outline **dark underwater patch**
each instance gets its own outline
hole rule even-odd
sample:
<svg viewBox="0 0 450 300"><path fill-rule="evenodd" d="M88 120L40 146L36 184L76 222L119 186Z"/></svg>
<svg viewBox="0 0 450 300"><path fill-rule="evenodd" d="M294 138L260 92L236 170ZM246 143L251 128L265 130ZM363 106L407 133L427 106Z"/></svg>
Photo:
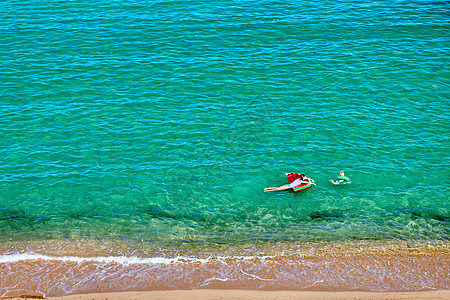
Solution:
<svg viewBox="0 0 450 300"><path fill-rule="evenodd" d="M412 218L415 219L421 218L430 220L431 219L443 222L448 222L450 218L446 216L429 211L424 210L424 211L411 210L407 210L403 212L407 214L411 214Z"/></svg>
<svg viewBox="0 0 450 300"><path fill-rule="evenodd" d="M313 212L309 214L309 217L314 220L322 220L339 219L344 218L344 214L337 212Z"/></svg>
<svg viewBox="0 0 450 300"><path fill-rule="evenodd" d="M26 220L30 218L28 215L26 215L24 211L18 210L2 210L0 216L0 221L17 221Z"/></svg>
<svg viewBox="0 0 450 300"><path fill-rule="evenodd" d="M23 211L19 210L7 210L3 209L5 210L0 210L0 227L6 226L5 228L15 229L26 228L30 228L34 230L36 225L49 221L52 217L44 216L32 216L27 214Z"/></svg>
<svg viewBox="0 0 450 300"><path fill-rule="evenodd" d="M433 215L431 218L435 220L441 221L443 222L447 222L449 221L449 217L444 216L440 215Z"/></svg>
<svg viewBox="0 0 450 300"><path fill-rule="evenodd" d="M160 208L161 207L154 205L152 205L147 207L143 210L145 214L149 215L153 218L160 219L176 219L176 216L173 215Z"/></svg>

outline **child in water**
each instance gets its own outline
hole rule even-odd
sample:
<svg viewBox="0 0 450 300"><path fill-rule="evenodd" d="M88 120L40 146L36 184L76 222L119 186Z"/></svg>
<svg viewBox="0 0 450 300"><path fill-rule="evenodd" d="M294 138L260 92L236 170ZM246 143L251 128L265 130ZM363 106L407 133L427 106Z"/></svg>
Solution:
<svg viewBox="0 0 450 300"><path fill-rule="evenodd" d="M343 171L341 171L339 176L337 177L337 181L335 181L331 180L332 183L336 185L339 184L346 182L350 182L350 179L347 177L345 175Z"/></svg>

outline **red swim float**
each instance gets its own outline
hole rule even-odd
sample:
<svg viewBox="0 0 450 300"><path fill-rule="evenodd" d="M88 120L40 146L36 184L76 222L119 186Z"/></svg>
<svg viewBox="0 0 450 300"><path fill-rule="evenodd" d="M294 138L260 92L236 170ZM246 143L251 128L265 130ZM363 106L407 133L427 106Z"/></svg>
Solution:
<svg viewBox="0 0 450 300"><path fill-rule="evenodd" d="M294 192L297 192L308 189L312 187L312 184L310 183L303 183L298 186L294 187L293 188ZM300 174L294 173L287 173L285 174L289 183L289 184L295 181L296 179L300 178ZM303 180L309 182L309 180L307 179Z"/></svg>

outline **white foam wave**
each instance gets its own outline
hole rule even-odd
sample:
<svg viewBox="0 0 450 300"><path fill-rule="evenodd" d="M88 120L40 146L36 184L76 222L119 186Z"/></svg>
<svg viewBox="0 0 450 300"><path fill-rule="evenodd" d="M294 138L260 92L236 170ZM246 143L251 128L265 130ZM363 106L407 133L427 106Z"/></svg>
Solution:
<svg viewBox="0 0 450 300"><path fill-rule="evenodd" d="M24 261L52 261L70 263L87 263L91 262L94 263L117 264L127 265L140 264L162 264L166 265L180 263L199 263L204 264L212 261L226 263L227 260L231 259L245 261L251 260L257 258L263 261L274 257L270 256L250 256L228 257L220 257L198 258L179 256L171 258L161 257L155 257L145 258L133 256L129 257L125 256L106 256L88 257L66 256L51 256L34 253L21 253L19 254L10 254L0 255L0 264L13 263Z"/></svg>
<svg viewBox="0 0 450 300"><path fill-rule="evenodd" d="M183 257L168 258L160 257L145 258L135 257L118 256L104 257L87 257L65 256L57 257L59 256L50 256L41 254L29 253L25 253L21 254L0 255L0 263L12 263L22 261L38 260L81 263L91 262L100 263L113 264L113 263L126 265L131 264L170 264L178 262L206 262L206 259L198 259Z"/></svg>

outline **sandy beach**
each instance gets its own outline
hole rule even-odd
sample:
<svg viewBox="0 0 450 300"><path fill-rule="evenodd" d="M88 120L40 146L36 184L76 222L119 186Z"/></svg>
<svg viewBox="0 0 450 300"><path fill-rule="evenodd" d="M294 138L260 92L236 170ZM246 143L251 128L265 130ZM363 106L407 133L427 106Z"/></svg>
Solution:
<svg viewBox="0 0 450 300"><path fill-rule="evenodd" d="M371 299L375 300L388 299L450 299L450 290L415 292L400 292L382 293L360 292L327 292L305 291L261 291L239 290L221 290L202 289L198 290L182 290L160 291L103 293L81 294L69 295L61 297L55 297L45 298L30 295L26 296L2 298L11 300L28 299L69 300L171 300L247 300L251 300L255 299L264 300L300 300L313 299L326 300L339 299L362 299L367 300Z"/></svg>
<svg viewBox="0 0 450 300"><path fill-rule="evenodd" d="M381 293L355 292L318 292L296 291L258 291L236 290L178 290L176 291L129 292L98 294L72 295L63 297L49 298L49 300L145 300L149 299L154 300L231 300L294 300L319 299L320 300L345 299L371 299L375 300L384 299L450 299L450 290L437 291L417 292Z"/></svg>

